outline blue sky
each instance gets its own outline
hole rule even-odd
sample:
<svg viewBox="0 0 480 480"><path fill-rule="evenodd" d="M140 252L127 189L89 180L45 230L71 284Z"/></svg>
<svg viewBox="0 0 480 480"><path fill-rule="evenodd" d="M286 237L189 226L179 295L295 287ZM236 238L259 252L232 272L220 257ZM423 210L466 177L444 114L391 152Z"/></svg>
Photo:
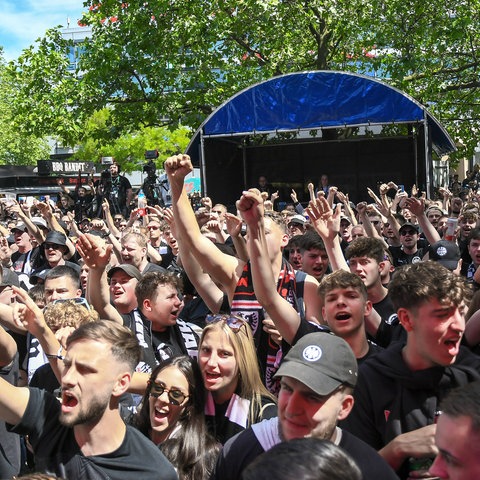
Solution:
<svg viewBox="0 0 480 480"><path fill-rule="evenodd" d="M35 43L36 38L43 37L47 29L61 25L67 27L67 18L70 18L70 27L77 26L77 21L81 18L82 12L87 10L83 7L83 0L0 0L0 44L4 49L4 59L9 61L17 58L23 49Z"/></svg>

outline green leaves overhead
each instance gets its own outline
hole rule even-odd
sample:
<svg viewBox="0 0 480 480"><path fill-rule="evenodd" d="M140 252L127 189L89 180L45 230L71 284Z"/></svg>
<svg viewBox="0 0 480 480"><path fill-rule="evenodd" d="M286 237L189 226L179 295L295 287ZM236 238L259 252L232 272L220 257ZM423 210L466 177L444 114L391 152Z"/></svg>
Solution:
<svg viewBox="0 0 480 480"><path fill-rule="evenodd" d="M53 133L71 144L81 142L86 135L85 120L107 106L109 110L109 136L132 134L142 128L185 125L195 129L215 107L240 90L256 82L281 74L304 70L333 69L377 75L427 105L439 118L453 137L461 137L469 148L461 154L470 153L477 141L479 94L478 66L480 0L449 2L442 0L421 1L387 0L328 1L310 0L155 0L124 2L116 0L105 0L100 3L88 1L82 23L93 28L93 35L86 45L77 72L69 72L65 53L71 45L61 38L57 29L50 32L8 69L17 85L13 108L27 130L33 133Z"/></svg>

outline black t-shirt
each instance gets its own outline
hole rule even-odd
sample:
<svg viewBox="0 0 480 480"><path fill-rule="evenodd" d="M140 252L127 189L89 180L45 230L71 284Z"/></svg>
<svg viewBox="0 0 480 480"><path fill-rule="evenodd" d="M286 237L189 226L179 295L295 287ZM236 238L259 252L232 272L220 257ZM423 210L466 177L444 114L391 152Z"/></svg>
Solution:
<svg viewBox="0 0 480 480"><path fill-rule="evenodd" d="M378 345L385 348L391 343L395 341L402 341L406 340L406 332L400 323L395 309L388 295L384 299L377 303L373 304L373 307L380 316L381 318L381 322L375 336L372 340Z"/></svg>
<svg viewBox="0 0 480 480"><path fill-rule="evenodd" d="M167 480L174 480L179 479L173 467L155 445L134 428L127 426L124 440L118 449L111 453L93 456L84 456L76 442L73 429L62 425L58 419L61 406L57 399L47 392L31 387L29 401L23 419L12 430L21 434L29 434L29 440L35 452L35 467L36 471L54 474L69 479L96 480L130 480L134 479Z"/></svg>
<svg viewBox="0 0 480 480"><path fill-rule="evenodd" d="M418 248L416 252L412 254L408 254L403 250L401 246L389 246L389 251L391 252L394 266L399 267L409 264L413 264L421 262L424 256L428 250L427 248Z"/></svg>
<svg viewBox="0 0 480 480"><path fill-rule="evenodd" d="M239 480L246 467L265 451L256 436L253 430L250 428L234 437L227 442L219 456L214 472L211 477L211 480ZM337 434L342 436L338 445L352 457L362 472L362 476L363 480L398 480L397 475L380 455L374 449L364 442L346 431L338 429ZM278 443L282 440L278 439Z"/></svg>

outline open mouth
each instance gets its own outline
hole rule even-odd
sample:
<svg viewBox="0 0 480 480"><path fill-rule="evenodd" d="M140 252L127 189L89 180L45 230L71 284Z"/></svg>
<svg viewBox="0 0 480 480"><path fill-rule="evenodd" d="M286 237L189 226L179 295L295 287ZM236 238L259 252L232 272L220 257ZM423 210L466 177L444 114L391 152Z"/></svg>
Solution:
<svg viewBox="0 0 480 480"><path fill-rule="evenodd" d="M76 407L78 403L78 399L73 395L68 392L62 391L62 412L70 412L74 408Z"/></svg>
<svg viewBox="0 0 480 480"><path fill-rule="evenodd" d="M336 313L335 319L341 321L348 320L351 318L351 314L350 314L346 312L341 312L337 314Z"/></svg>
<svg viewBox="0 0 480 480"><path fill-rule="evenodd" d="M155 408L154 414L156 420L163 420L168 414L169 413L168 410L161 409Z"/></svg>

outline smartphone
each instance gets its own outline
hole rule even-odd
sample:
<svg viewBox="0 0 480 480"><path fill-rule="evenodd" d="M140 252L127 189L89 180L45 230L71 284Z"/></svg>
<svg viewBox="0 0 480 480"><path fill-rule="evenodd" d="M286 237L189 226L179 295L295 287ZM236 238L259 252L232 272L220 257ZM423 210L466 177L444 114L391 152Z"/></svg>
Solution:
<svg viewBox="0 0 480 480"><path fill-rule="evenodd" d="M401 192L404 192L405 190L404 185L399 184L398 186Z"/></svg>

